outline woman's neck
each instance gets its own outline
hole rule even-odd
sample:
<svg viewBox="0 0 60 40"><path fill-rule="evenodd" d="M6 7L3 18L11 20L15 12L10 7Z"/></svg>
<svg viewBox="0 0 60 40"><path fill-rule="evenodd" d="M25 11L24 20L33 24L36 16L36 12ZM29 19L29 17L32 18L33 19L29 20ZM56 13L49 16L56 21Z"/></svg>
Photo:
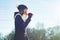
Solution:
<svg viewBox="0 0 60 40"><path fill-rule="evenodd" d="M19 14L23 15L23 13L19 12Z"/></svg>

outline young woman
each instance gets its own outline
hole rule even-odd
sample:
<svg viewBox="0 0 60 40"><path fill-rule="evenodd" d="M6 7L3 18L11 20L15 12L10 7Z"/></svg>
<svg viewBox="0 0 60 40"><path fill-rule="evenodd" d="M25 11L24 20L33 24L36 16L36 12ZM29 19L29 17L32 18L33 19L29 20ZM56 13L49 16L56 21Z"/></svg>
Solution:
<svg viewBox="0 0 60 40"><path fill-rule="evenodd" d="M31 20L32 14L33 13L27 13L28 8L24 5L20 5L16 8L18 8L19 12L15 12L14 14L15 20L15 33L14 40L25 40L24 33L25 33L25 29Z"/></svg>

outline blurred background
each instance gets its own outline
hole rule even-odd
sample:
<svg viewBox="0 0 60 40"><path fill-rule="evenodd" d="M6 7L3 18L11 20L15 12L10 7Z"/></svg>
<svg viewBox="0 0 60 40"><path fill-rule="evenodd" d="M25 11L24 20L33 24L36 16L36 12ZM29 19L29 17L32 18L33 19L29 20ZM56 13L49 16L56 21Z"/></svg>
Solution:
<svg viewBox="0 0 60 40"><path fill-rule="evenodd" d="M9 36L9 38L10 40L13 40L13 36L14 36L14 29L15 27L14 27L14 12L18 11L17 8L18 5L23 4L26 5L28 7L28 14L29 12L33 13L33 16L31 21L27 27L27 30L26 30L27 35L29 35L32 34L33 36L28 36L29 40L55 40L57 39L60 40L60 38L59 38L60 36L59 36L59 33L60 33L60 0L0 0L0 40L3 40L4 39L4 40L8 40L7 37ZM40 38L40 36L43 36ZM37 39L34 38L36 37ZM10 39L12 37L12 39ZM31 31L32 30L32 32ZM42 34L42 33L44 33ZM37 34L39 34L37 35ZM43 35L43 34L45 34ZM53 35L51 36L51 35ZM32 37L30 38L30 37ZM34 33L35 33L35 34ZM34 35L33 34L34 34ZM57 35L58 34L58 35ZM9 35L10 35L10 36ZM34 36L35 35L35 36ZM39 35L39 36L38 36ZM5 37L6 37L6 38ZM48 38L47 38L48 37Z"/></svg>

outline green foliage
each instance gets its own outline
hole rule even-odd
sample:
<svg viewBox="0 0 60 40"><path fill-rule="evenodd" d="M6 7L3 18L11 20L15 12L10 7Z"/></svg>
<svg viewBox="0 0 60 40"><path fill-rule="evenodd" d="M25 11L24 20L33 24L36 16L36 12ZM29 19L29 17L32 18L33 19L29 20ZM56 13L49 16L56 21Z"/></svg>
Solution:
<svg viewBox="0 0 60 40"><path fill-rule="evenodd" d="M42 29L38 29L32 28L34 29L27 28L25 36L27 36L28 40L60 40L60 26L56 26L54 27L46 29L48 30ZM3 36L0 32L0 40L13 40L14 38L14 34L15 34L13 30L12 32L4 37Z"/></svg>
<svg viewBox="0 0 60 40"><path fill-rule="evenodd" d="M3 36L0 32L0 40L3 40Z"/></svg>
<svg viewBox="0 0 60 40"><path fill-rule="evenodd" d="M37 29L32 29L30 30L30 29L27 29L27 36L29 40L45 40L45 30L44 29L38 30ZM28 31L29 30L29 31Z"/></svg>
<svg viewBox="0 0 60 40"><path fill-rule="evenodd" d="M5 36L4 39L5 40L13 40L14 38L14 34L15 34L13 30L10 34Z"/></svg>
<svg viewBox="0 0 60 40"><path fill-rule="evenodd" d="M50 40L60 40L60 34L59 36L60 32L60 26L56 26L48 29L48 34L47 38Z"/></svg>

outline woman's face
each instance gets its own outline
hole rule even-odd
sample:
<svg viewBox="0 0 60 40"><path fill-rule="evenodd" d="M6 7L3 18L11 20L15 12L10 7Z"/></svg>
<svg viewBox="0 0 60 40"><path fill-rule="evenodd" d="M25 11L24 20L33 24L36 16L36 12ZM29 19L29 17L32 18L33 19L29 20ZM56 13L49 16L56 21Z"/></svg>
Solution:
<svg viewBox="0 0 60 40"><path fill-rule="evenodd" d="M28 9L23 9L25 10L20 11L20 14L26 14L27 16L28 12Z"/></svg>
<svg viewBox="0 0 60 40"><path fill-rule="evenodd" d="M27 14L28 10L29 9L25 9L24 8L23 13L27 15L28 13Z"/></svg>

